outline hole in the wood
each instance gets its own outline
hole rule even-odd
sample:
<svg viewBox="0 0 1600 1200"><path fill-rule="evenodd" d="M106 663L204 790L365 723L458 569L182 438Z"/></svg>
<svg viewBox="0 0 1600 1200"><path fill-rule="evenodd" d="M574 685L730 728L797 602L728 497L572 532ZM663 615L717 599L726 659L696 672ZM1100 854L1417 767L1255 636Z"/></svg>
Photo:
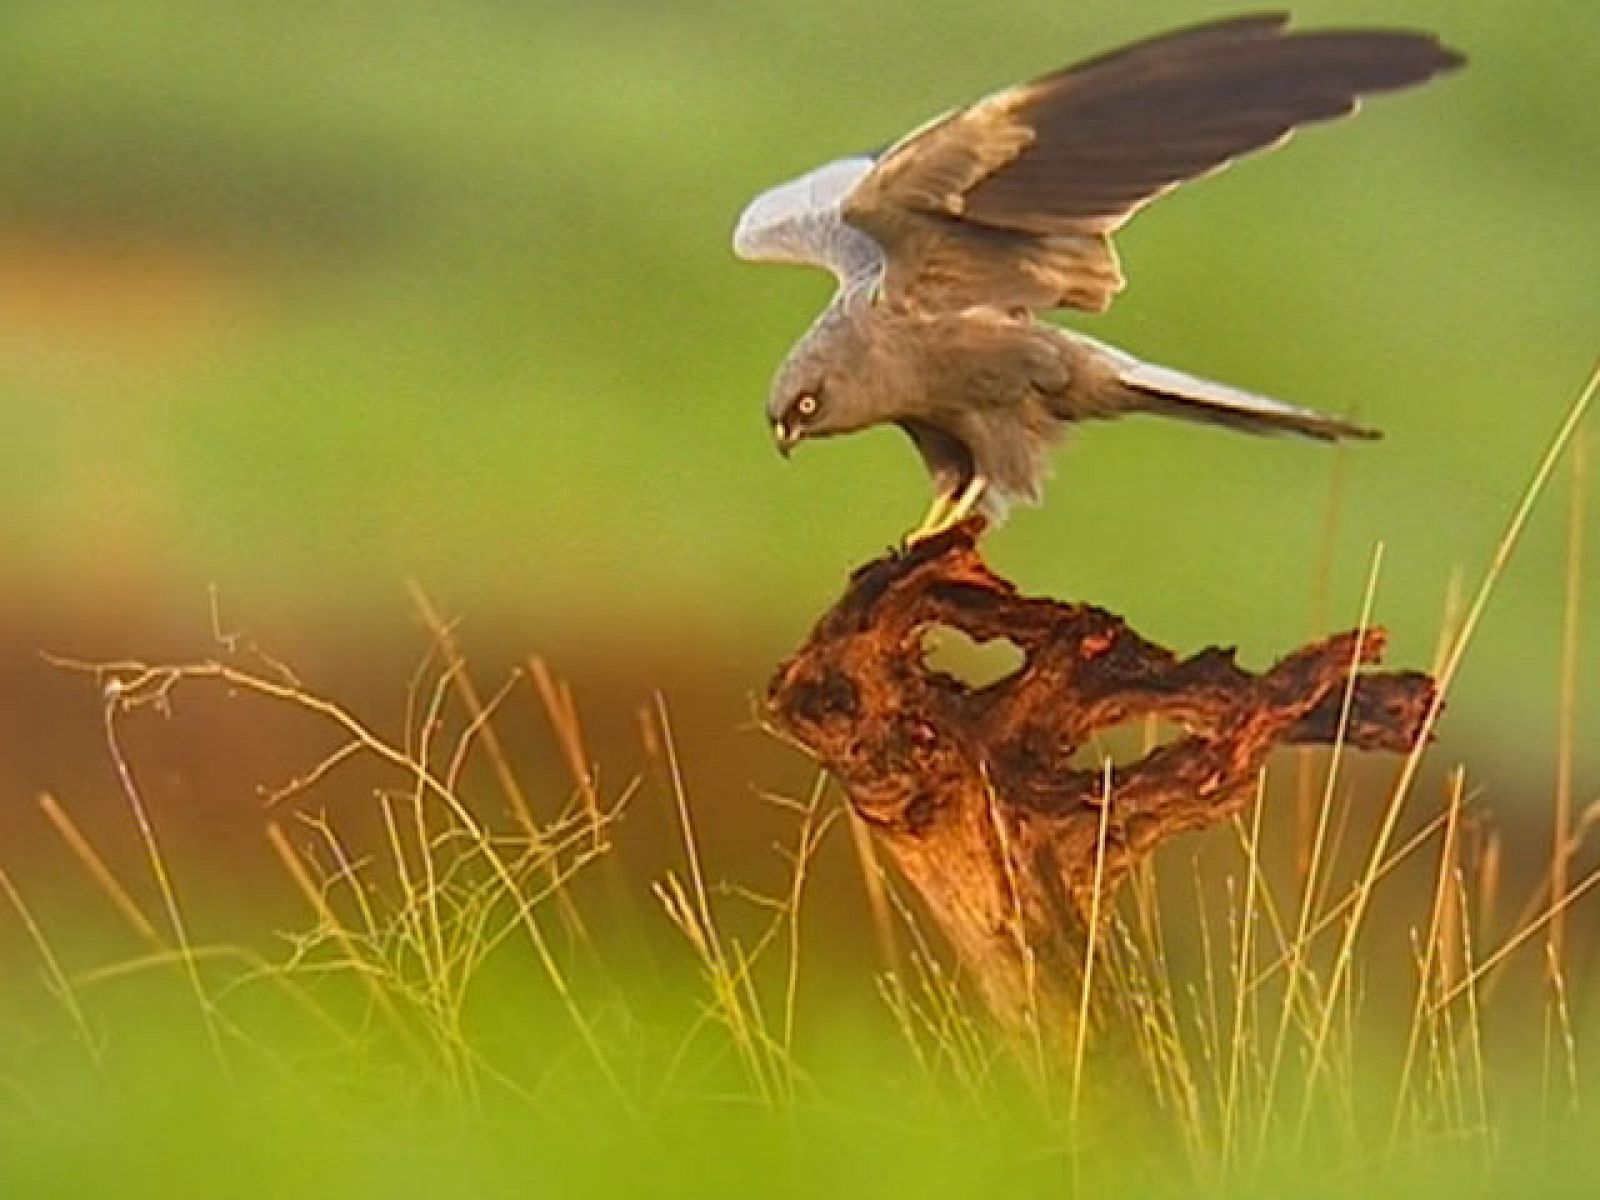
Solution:
<svg viewBox="0 0 1600 1200"><path fill-rule="evenodd" d="M960 630L947 625L934 625L925 630L923 636L923 660L929 669L949 674L974 688L986 687L1013 674L1024 664L1024 653L1015 643L1001 637L981 644Z"/></svg>
<svg viewBox="0 0 1600 1200"><path fill-rule="evenodd" d="M1122 768L1138 761L1151 751L1183 737L1185 732L1180 726L1155 718L1138 718L1096 731L1094 735L1076 749L1070 761L1072 768L1085 771L1103 771L1106 759L1110 759L1114 769Z"/></svg>

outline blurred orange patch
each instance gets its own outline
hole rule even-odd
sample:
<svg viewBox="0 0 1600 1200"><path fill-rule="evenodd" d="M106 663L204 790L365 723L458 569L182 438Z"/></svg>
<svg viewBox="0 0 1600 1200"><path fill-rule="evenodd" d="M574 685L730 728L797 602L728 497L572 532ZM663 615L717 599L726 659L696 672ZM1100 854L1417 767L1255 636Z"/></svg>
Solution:
<svg viewBox="0 0 1600 1200"><path fill-rule="evenodd" d="M136 243L112 237L0 232L0 370L53 376L110 370L163 368L178 364L215 343L249 314L252 286L242 266L173 244Z"/></svg>

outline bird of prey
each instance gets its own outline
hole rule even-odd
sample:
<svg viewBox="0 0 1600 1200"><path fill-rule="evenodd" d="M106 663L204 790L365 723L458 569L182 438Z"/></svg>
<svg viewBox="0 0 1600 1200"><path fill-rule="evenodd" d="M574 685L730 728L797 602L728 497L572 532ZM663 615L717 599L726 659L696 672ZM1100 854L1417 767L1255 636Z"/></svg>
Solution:
<svg viewBox="0 0 1600 1200"><path fill-rule="evenodd" d="M907 543L934 535L977 511L999 520L1013 502L1039 502L1052 446L1072 422L1150 412L1258 433L1291 433L1325 441L1379 436L1362 426L1157 365L1038 318L1057 307L1102 312L1125 283L1110 237L1146 204L1187 181L1217 171L1244 154L1278 145L1300 126L1351 114L1361 96L1417 85L1465 61L1431 34L1394 30L1292 31L1283 13L1226 19L1152 38L997 93L935 119L878 154L843 158L763 193L746 207L734 233L734 250L742 259L823 266L838 278L838 292L776 372L766 409L772 433L785 457L803 439L842 434L892 422L908 433L933 479L934 502Z"/></svg>

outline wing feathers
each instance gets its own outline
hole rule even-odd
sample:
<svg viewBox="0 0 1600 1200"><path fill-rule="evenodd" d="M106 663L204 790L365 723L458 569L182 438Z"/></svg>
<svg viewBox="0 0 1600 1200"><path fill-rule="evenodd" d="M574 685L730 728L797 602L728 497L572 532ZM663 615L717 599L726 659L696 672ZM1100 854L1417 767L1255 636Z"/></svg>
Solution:
<svg viewBox="0 0 1600 1200"><path fill-rule="evenodd" d="M1101 66L1070 71L1020 89L1013 117L1034 132L1033 142L1013 163L978 182L965 199L964 213L969 219L1048 230L1088 218L1104 218L1114 228L1146 201L1180 182L1218 169L1239 156L1277 144L1298 127L1350 114L1361 96L1417 84L1460 61L1429 35L1374 32L1284 34L1268 38L1269 29L1249 24L1235 31L1247 36L1183 39L1167 49L1159 41L1143 54L1114 59Z"/></svg>
<svg viewBox="0 0 1600 1200"><path fill-rule="evenodd" d="M792 263L824 267L845 283L881 264L881 252L868 235L844 223L840 216L841 202L855 184L872 170L873 159L862 156L838 160L762 193L746 207L739 219L732 239L736 255L749 261Z"/></svg>
<svg viewBox="0 0 1600 1200"><path fill-rule="evenodd" d="M1276 145L1300 126L1349 114L1363 95L1413 85L1462 63L1432 35L1384 31L1291 33L1281 13L1234 19L1158 37L1008 90L931 123L888 150L842 199L841 219L871 236L886 254L884 290L893 303L936 310L983 305L1000 307L1104 309L1122 284L1107 236L1145 204L1179 184L1221 168L1238 156Z"/></svg>

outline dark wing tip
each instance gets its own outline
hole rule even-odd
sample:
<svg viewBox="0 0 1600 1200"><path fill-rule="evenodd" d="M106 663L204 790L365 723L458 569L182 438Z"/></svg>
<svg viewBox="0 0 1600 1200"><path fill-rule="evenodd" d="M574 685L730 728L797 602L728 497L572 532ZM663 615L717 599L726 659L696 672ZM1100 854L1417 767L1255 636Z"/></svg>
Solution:
<svg viewBox="0 0 1600 1200"><path fill-rule="evenodd" d="M1360 91L1376 90L1412 86L1459 69L1467 63L1465 55L1444 43L1438 35L1430 32L1388 29L1347 29L1286 32L1282 41L1297 43L1308 51L1325 53L1331 65L1342 59L1351 83Z"/></svg>
<svg viewBox="0 0 1600 1200"><path fill-rule="evenodd" d="M1438 73L1447 73L1464 67L1469 61L1466 55L1452 47L1445 44L1435 35L1432 40L1437 57Z"/></svg>
<svg viewBox="0 0 1600 1200"><path fill-rule="evenodd" d="M1397 66L1403 63L1409 67L1406 82L1419 82L1466 65L1464 54L1444 44L1438 35L1429 31L1399 28L1291 29L1291 15L1282 10L1229 17L1151 36L1075 64L1034 81L1040 85L1087 73L1122 68L1166 70L1180 63L1223 62L1236 55L1262 49L1269 53L1286 43L1313 45L1326 42L1364 50Z"/></svg>

